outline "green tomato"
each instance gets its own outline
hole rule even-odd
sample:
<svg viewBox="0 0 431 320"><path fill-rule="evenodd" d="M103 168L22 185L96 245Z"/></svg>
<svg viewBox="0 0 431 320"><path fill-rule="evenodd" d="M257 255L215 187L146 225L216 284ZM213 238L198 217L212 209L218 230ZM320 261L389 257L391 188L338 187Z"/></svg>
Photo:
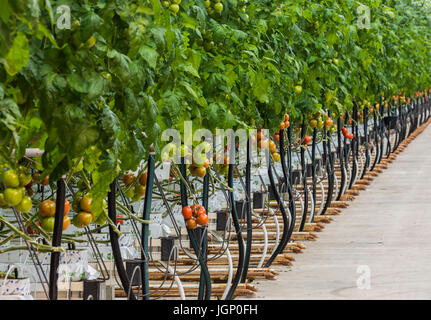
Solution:
<svg viewBox="0 0 431 320"><path fill-rule="evenodd" d="M81 225L78 219L78 215L75 215L72 219L72 223L75 227L79 228L83 228L85 227Z"/></svg>
<svg viewBox="0 0 431 320"><path fill-rule="evenodd" d="M136 195L132 198L132 202L137 202L141 200L142 198L143 197L137 194L134 194Z"/></svg>
<svg viewBox="0 0 431 320"><path fill-rule="evenodd" d="M4 193L0 193L0 208L9 208L9 206L4 197Z"/></svg>
<svg viewBox="0 0 431 320"><path fill-rule="evenodd" d="M22 192L20 189L12 188L6 188L4 192L4 199L7 203L7 204L11 206L15 206L19 204L22 200L23 196Z"/></svg>
<svg viewBox="0 0 431 320"><path fill-rule="evenodd" d="M22 200L16 207L17 210L23 213L26 213L30 211L32 207L32 201L30 197L28 196L24 196Z"/></svg>
<svg viewBox="0 0 431 320"><path fill-rule="evenodd" d="M75 198L72 202L72 210L76 212L80 212L81 208L80 207L80 203L82 199L82 197L79 197Z"/></svg>
<svg viewBox="0 0 431 320"><path fill-rule="evenodd" d="M15 170L11 169L10 169L3 174L3 180L7 188L14 188L19 187L20 183L19 178Z"/></svg>
<svg viewBox="0 0 431 320"><path fill-rule="evenodd" d="M100 214L98 218L97 219L96 221L95 219L95 224L101 226L106 224L107 222L107 218L105 214Z"/></svg>
<svg viewBox="0 0 431 320"><path fill-rule="evenodd" d="M211 1L210 0L206 0L205 3L205 7L208 8L211 6Z"/></svg>
<svg viewBox="0 0 431 320"><path fill-rule="evenodd" d="M130 188L131 189L127 190L126 195L131 199L132 199L136 196L135 195L134 189Z"/></svg>
<svg viewBox="0 0 431 320"><path fill-rule="evenodd" d="M296 86L295 87L295 93L297 94L301 94L303 90L302 86L298 85Z"/></svg>
<svg viewBox="0 0 431 320"><path fill-rule="evenodd" d="M179 4L178 5L180 4L182 0L173 0L171 1L175 4Z"/></svg>
<svg viewBox="0 0 431 320"><path fill-rule="evenodd" d="M53 232L54 230L55 218L53 217L46 217L41 220L41 225L44 230L48 232Z"/></svg>
<svg viewBox="0 0 431 320"><path fill-rule="evenodd" d="M184 145L180 145L182 146L178 149L177 153L179 157L186 157L190 155L191 155L191 153L189 149L189 148Z"/></svg>
<svg viewBox="0 0 431 320"><path fill-rule="evenodd" d="M177 149L174 143L171 142L164 147L162 151L161 156L162 161L167 161L171 159L174 159L174 157L177 151Z"/></svg>
<svg viewBox="0 0 431 320"><path fill-rule="evenodd" d="M222 4L219 2L214 5L214 10L218 13L220 14L223 10L223 4Z"/></svg>
<svg viewBox="0 0 431 320"><path fill-rule="evenodd" d="M206 141L202 142L199 146L201 147L202 152L207 153L210 151L211 151L212 147L211 147L210 143L209 143Z"/></svg>
<svg viewBox="0 0 431 320"><path fill-rule="evenodd" d="M102 72L102 74L101 74L107 81L111 82L112 80L112 75L108 72Z"/></svg>
<svg viewBox="0 0 431 320"><path fill-rule="evenodd" d="M177 14L179 10L179 6L176 4L171 4L169 8L169 10L175 14Z"/></svg>
<svg viewBox="0 0 431 320"><path fill-rule="evenodd" d="M27 185L32 181L32 177L31 175L27 173L21 172L19 175L19 183L22 187Z"/></svg>

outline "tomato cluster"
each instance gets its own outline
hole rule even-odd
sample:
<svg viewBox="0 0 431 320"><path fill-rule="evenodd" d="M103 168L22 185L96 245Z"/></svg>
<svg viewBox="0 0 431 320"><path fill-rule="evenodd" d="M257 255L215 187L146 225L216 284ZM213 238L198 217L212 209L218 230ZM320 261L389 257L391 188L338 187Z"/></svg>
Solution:
<svg viewBox="0 0 431 320"><path fill-rule="evenodd" d="M181 4L182 0L163 0L161 2L164 7L169 9L172 13L176 15L179 11L179 5Z"/></svg>
<svg viewBox="0 0 431 320"><path fill-rule="evenodd" d="M205 3L205 7L206 7L209 14L217 13L220 14L222 13L224 7L220 0L206 0Z"/></svg>
<svg viewBox="0 0 431 320"><path fill-rule="evenodd" d="M184 207L182 209L182 214L185 220L186 220L186 224L189 229L192 230L196 229L198 225L203 226L207 226L209 220L208 216L204 207L198 204L197 205L193 205Z"/></svg>
<svg viewBox="0 0 431 320"><path fill-rule="evenodd" d="M82 228L86 227L94 221L96 224L101 225L105 223L106 218L103 214L94 212L92 209L92 199L88 196L84 196L82 197L78 197L73 201L72 206L73 210L77 213L72 220L73 225L78 228Z"/></svg>
<svg viewBox="0 0 431 320"><path fill-rule="evenodd" d="M32 207L32 201L30 197L32 194L31 186L33 182L32 177L29 173L27 168L20 166L17 170L9 168L5 168L3 165L0 169L0 183L4 184L5 188L3 192L0 193L0 207L3 208L15 207L19 211L25 213L30 211Z"/></svg>
<svg viewBox="0 0 431 320"><path fill-rule="evenodd" d="M49 232L53 232L54 228L55 217L56 209L56 203L52 200L43 200L39 205L39 212L38 216L39 220L39 224L45 231ZM67 230L71 223L70 219L67 215L70 210L70 204L68 200L65 200L64 211L63 226L63 230Z"/></svg>
<svg viewBox="0 0 431 320"><path fill-rule="evenodd" d="M348 133L348 132L347 128L343 127L342 129L342 133L345 138L346 139L353 140L354 136L352 133Z"/></svg>
<svg viewBox="0 0 431 320"><path fill-rule="evenodd" d="M147 172L144 172L140 174L138 180L134 173L128 173L124 175L123 179L124 185L128 188L126 192L127 196L134 201L134 202L139 201L144 197L146 193L147 177Z"/></svg>

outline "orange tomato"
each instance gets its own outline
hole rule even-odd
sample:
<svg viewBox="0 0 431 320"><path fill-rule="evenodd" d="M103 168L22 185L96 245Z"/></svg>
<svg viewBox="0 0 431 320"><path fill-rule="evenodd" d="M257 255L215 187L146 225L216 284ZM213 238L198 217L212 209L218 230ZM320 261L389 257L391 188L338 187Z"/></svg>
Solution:
<svg viewBox="0 0 431 320"><path fill-rule="evenodd" d="M185 219L187 220L192 218L193 215L192 210L190 207L191 206L187 206L182 208L182 214L184 218Z"/></svg>
<svg viewBox="0 0 431 320"><path fill-rule="evenodd" d="M196 223L202 226L206 226L208 223L209 219L207 214L203 214L199 215L196 219Z"/></svg>
<svg viewBox="0 0 431 320"><path fill-rule="evenodd" d="M69 213L70 209L70 204L68 200L65 200L64 215L67 215Z"/></svg>
<svg viewBox="0 0 431 320"><path fill-rule="evenodd" d="M206 169L210 166L210 160L209 159L205 159L203 167Z"/></svg>
<svg viewBox="0 0 431 320"><path fill-rule="evenodd" d="M193 214L194 217L197 217L203 214L206 214L206 211L204 207L198 204L196 205L192 205L191 207Z"/></svg>
<svg viewBox="0 0 431 320"><path fill-rule="evenodd" d="M263 149L265 149L268 145L268 141L266 140L260 140L258 143L258 148Z"/></svg>
<svg viewBox="0 0 431 320"><path fill-rule="evenodd" d="M147 172L145 172L141 174L139 178L139 182L142 186L146 186L147 182Z"/></svg>
<svg viewBox="0 0 431 320"><path fill-rule="evenodd" d="M290 119L290 116L287 114L284 115L284 120L287 121L291 120Z"/></svg>
<svg viewBox="0 0 431 320"><path fill-rule="evenodd" d="M85 196L81 199L80 204L81 210L88 212L91 212L91 209L92 199L86 196Z"/></svg>
<svg viewBox="0 0 431 320"><path fill-rule="evenodd" d="M80 212L79 214L78 212L77 219L78 223L82 226L85 227L87 226L92 222L93 218L92 214L87 212Z"/></svg>
<svg viewBox="0 0 431 320"><path fill-rule="evenodd" d="M49 176L46 176L43 180L42 178L41 184L45 186L49 185Z"/></svg>
<svg viewBox="0 0 431 320"><path fill-rule="evenodd" d="M55 202L51 200L46 200L42 202L41 202L39 206L39 210L41 215L44 217L53 217L55 216L56 206Z"/></svg>
<svg viewBox="0 0 431 320"><path fill-rule="evenodd" d="M146 191L146 187L140 184L138 185L136 185L135 190L135 194L136 194L142 197L145 196Z"/></svg>
<svg viewBox="0 0 431 320"><path fill-rule="evenodd" d="M270 140L269 143L269 148L271 153L277 152L276 151L276 143L275 145L274 141Z"/></svg>
<svg viewBox="0 0 431 320"><path fill-rule="evenodd" d="M187 227L191 230L193 230L197 228L197 224L195 220L193 219L188 219L186 222Z"/></svg>
<svg viewBox="0 0 431 320"><path fill-rule="evenodd" d="M126 186L130 186L136 179L136 177L133 173L129 173L125 175L124 174L123 181Z"/></svg>
<svg viewBox="0 0 431 320"><path fill-rule="evenodd" d="M63 230L69 229L68 228L70 225L71 224L71 220L68 216L64 216L63 223Z"/></svg>

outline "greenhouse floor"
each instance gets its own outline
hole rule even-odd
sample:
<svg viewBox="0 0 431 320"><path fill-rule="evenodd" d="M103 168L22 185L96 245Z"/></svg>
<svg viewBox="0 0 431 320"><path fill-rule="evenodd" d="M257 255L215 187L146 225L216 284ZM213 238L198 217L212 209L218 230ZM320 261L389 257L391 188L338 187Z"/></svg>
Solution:
<svg viewBox="0 0 431 320"><path fill-rule="evenodd" d="M431 299L431 265L430 261L431 251L431 203L430 199L431 189L431 127L429 127L409 144L388 167L352 203L349 208L343 210L340 216L335 217L333 222L322 232L316 242L307 242L307 248L303 254L295 255L296 261L293 268L273 266L276 270L281 272L276 281L264 280L256 282L258 289L256 299Z"/></svg>

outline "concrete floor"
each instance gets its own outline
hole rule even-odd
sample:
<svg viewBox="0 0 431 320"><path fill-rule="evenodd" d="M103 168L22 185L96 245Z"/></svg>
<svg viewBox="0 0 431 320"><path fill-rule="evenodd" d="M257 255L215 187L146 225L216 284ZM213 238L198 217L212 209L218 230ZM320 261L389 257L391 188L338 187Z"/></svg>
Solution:
<svg viewBox="0 0 431 320"><path fill-rule="evenodd" d="M428 127L424 132L411 142L404 152L400 153L395 161L375 179L366 191L362 191L349 208L343 209L342 214L334 219L319 236L316 242L306 242L307 248L303 254L294 255L296 259L293 267L274 266L280 273L276 281L260 280L255 282L258 289L257 299L431 299L431 127Z"/></svg>

